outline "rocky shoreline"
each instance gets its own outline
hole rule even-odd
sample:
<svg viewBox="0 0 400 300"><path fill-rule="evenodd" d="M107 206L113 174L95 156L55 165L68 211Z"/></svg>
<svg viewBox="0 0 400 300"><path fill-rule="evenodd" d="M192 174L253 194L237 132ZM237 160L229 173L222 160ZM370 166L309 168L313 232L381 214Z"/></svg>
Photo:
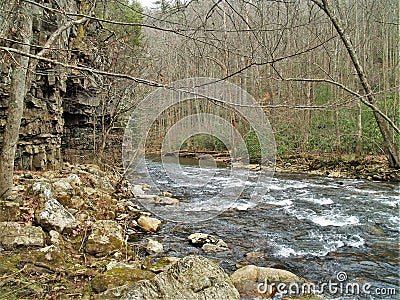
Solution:
<svg viewBox="0 0 400 300"><path fill-rule="evenodd" d="M166 223L143 210L139 204L143 202L174 207L180 201L167 192L150 196L145 185L130 186L118 170L105 172L94 164L76 165L65 163L61 170L41 172L23 171L16 172L14 189L11 197L0 201L0 299L176 299L177 294L182 299L260 299L272 297L276 290L270 290L260 294L257 285L264 281L306 281L285 270L258 267L237 262L237 270L230 276L218 266L218 259L212 260L199 256L170 257L163 255L169 251L152 236ZM362 159L296 155L277 158L276 172L294 172L346 178L362 178L373 180L399 181L399 171L387 168L383 157L371 157ZM199 248L209 257L220 251L229 251L230 245L218 237L194 231L187 239L188 244ZM256 264L267 258L261 253L251 252L246 255L246 262ZM246 168L258 170L258 165L242 165ZM313 298L312 294L296 298ZM221 161L224 155L216 154Z"/></svg>
<svg viewBox="0 0 400 300"><path fill-rule="evenodd" d="M180 204L171 194L147 195L145 186L130 186L117 171L105 172L95 165L73 165L66 163L61 170L41 172L20 171L16 173L14 189L11 198L0 201L0 299L240 299L269 298L277 292L272 289L260 292L256 287L263 281L289 282L306 280L284 270L238 264L238 270L229 275L217 265L219 261L199 256L168 257L162 254L168 251L152 236L165 222L142 210L137 199L145 199L163 205L173 206ZM201 249L206 254L229 250L230 245L217 237L202 233L192 233L186 242ZM266 257L249 253L260 260ZM312 294L296 298L313 298Z"/></svg>
<svg viewBox="0 0 400 300"><path fill-rule="evenodd" d="M277 158L276 163L276 172L301 173L325 176L337 178L361 179L394 182L400 182L400 169L393 169L388 167L387 159L383 156L373 156L357 157L353 155L336 155L332 153L322 155L310 154L299 154L283 155Z"/></svg>
<svg viewBox="0 0 400 300"><path fill-rule="evenodd" d="M309 153L298 153L296 154L286 154L277 156L275 164L275 172L284 173L300 173L338 178L361 179L394 182L400 182L400 169L389 168L387 160L384 155L370 155L359 157L352 155L332 153L317 154ZM200 160L212 156L216 163L223 166L231 164L228 151L222 152L212 151L198 152L180 151L179 157L196 159ZM234 163L236 166L256 170L260 168L259 164L253 163L245 165L239 161ZM149 154L155 156L161 154L157 152ZM166 155L178 155L174 153L169 153Z"/></svg>

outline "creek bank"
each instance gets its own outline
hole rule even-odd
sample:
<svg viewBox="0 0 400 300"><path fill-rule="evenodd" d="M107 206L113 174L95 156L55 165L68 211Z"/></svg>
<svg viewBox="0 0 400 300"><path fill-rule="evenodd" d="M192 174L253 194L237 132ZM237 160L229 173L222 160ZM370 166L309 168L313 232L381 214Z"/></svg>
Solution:
<svg viewBox="0 0 400 300"><path fill-rule="evenodd" d="M319 155L310 153L283 155L277 158L276 165L276 172L299 173L303 173L338 178L361 179L395 182L400 182L400 170L398 169L389 168L387 160L385 156L369 155L362 157L357 157L354 155L340 155L327 153Z"/></svg>
<svg viewBox="0 0 400 300"><path fill-rule="evenodd" d="M60 171L32 172L17 172L15 178L15 187L10 198L0 201L1 214L0 233L0 297L11 299L29 298L34 299L117 299L124 297L128 299L154 299L154 295L168 299L172 292L177 293L188 299L202 299L206 297L216 299L239 299L239 294L228 275L218 265L218 259L209 259L199 256L193 256L181 258L167 256L168 250L153 236L164 223L139 207L139 197L134 197L128 184L118 173L103 172L97 165L73 165L66 163ZM199 247L206 253L229 251L228 245L217 237L202 233L195 233L189 237L192 244ZM146 186L132 190L145 197ZM165 192L156 196L174 199L172 194ZM159 290L156 283L163 282L168 289Z"/></svg>
<svg viewBox="0 0 400 300"><path fill-rule="evenodd" d="M384 155L366 155L361 157L351 154L323 153L322 154L308 153L296 153L294 154L287 154L277 155L275 166L275 171L282 173L300 173L338 178L361 179L395 182L400 182L400 169L389 168L387 160ZM208 159L213 158L218 166L227 166L232 165L229 152L225 151L220 152L214 151L201 151L193 152L184 150L177 153L168 153L167 155L179 156L179 158L187 158L197 160ZM251 164L244 164L239 161L234 161L233 165L240 168L244 168L255 171L260 170L260 165L251 161ZM153 153L154 157L160 156L160 153Z"/></svg>

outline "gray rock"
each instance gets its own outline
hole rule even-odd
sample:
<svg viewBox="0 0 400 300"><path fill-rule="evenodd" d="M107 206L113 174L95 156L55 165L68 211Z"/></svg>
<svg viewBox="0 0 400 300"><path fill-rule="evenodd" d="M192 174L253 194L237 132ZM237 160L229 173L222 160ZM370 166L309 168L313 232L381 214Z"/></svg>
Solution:
<svg viewBox="0 0 400 300"><path fill-rule="evenodd" d="M136 269L140 268L140 263L133 264L129 264L117 261L114 259L107 264L106 269L108 271L113 269L124 268L132 269Z"/></svg>
<svg viewBox="0 0 400 300"><path fill-rule="evenodd" d="M51 230L49 233L50 239L50 243L51 241L52 245L57 246L57 247L62 245L63 243L62 237L61 234L54 230Z"/></svg>
<svg viewBox="0 0 400 300"><path fill-rule="evenodd" d="M194 245L202 246L203 245L207 243L214 244L218 242L218 238L212 235L204 233L195 233L188 236L189 241Z"/></svg>
<svg viewBox="0 0 400 300"><path fill-rule="evenodd" d="M181 202L177 199L165 196L149 195L139 195L137 197L142 204L151 204L170 205L179 205L180 203Z"/></svg>
<svg viewBox="0 0 400 300"><path fill-rule="evenodd" d="M92 227L92 231L87 240L86 245L86 252L97 257L105 256L113 252L113 251L121 249L123 242L123 230L121 226L116 222L111 220L100 220L93 223Z"/></svg>
<svg viewBox="0 0 400 300"><path fill-rule="evenodd" d="M134 185L132 188L132 192L135 197L138 197L142 195L145 195L145 193L141 185Z"/></svg>
<svg viewBox="0 0 400 300"><path fill-rule="evenodd" d="M44 258L49 261L54 261L59 259L61 255L60 250L59 248L54 245L50 245L43 248L40 248L38 251L43 253L44 254Z"/></svg>
<svg viewBox="0 0 400 300"><path fill-rule="evenodd" d="M209 253L212 252L218 252L225 251L229 250L229 248L224 246L222 246L215 244L211 244L207 243L202 246L202 250Z"/></svg>
<svg viewBox="0 0 400 300"><path fill-rule="evenodd" d="M56 199L52 198L48 198L45 202L44 206L36 215L36 219L39 224L43 227L48 229L52 229L56 230L61 233L64 229L67 226L75 221L74 216L59 203Z"/></svg>
<svg viewBox="0 0 400 300"><path fill-rule="evenodd" d="M174 264L165 271L157 275L152 280L145 280L137 283L122 299L129 300L140 299L144 300L163 299L186 299L190 300L203 299L240 299L238 291L236 290L228 276L221 268L208 259L200 256L188 256L180 260Z"/></svg>
<svg viewBox="0 0 400 300"><path fill-rule="evenodd" d="M45 234L43 230L39 227L22 225L15 222L0 222L0 245L6 249L11 249L17 246L37 246L42 247L45 243Z"/></svg>
<svg viewBox="0 0 400 300"><path fill-rule="evenodd" d="M65 179L61 179L51 184L53 185L54 193L58 195L67 195L72 193L73 189L70 183Z"/></svg>
<svg viewBox="0 0 400 300"><path fill-rule="evenodd" d="M53 198L53 192L50 183L43 181L38 181L32 184L32 190L35 195L44 200L44 204L37 210L35 216L38 223L43 227L50 230L52 229L56 230L61 233L66 226L75 221L74 216L64 208L60 202Z"/></svg>
<svg viewBox="0 0 400 300"><path fill-rule="evenodd" d="M82 182L81 181L80 177L76 174L72 174L66 178L66 181L73 187L75 187L81 185Z"/></svg>

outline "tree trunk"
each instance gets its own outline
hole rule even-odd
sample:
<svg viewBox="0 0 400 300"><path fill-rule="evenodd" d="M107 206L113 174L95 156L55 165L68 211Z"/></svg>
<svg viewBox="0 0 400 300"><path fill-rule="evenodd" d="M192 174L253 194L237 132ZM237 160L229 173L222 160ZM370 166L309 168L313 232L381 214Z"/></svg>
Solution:
<svg viewBox="0 0 400 300"><path fill-rule="evenodd" d="M358 115L357 118L357 142L355 151L357 156L361 156L362 154L362 113L362 108L361 103L358 99L357 104Z"/></svg>
<svg viewBox="0 0 400 300"><path fill-rule="evenodd" d="M363 87L368 102L375 106L377 103L372 89L368 81L365 73L360 63L350 38L342 26L342 22L336 15L328 0L311 0L322 9L329 18L345 46L350 58L359 78L360 82ZM373 109L373 113L378 126L383 137L385 150L389 162L389 166L391 167L400 169L400 159L398 147L394 142L392 134L385 120L377 111Z"/></svg>
<svg viewBox="0 0 400 300"><path fill-rule="evenodd" d="M12 58L13 59L11 75L10 97L9 99L6 124L3 136L3 140L0 155L0 196L5 197L10 194L13 184L14 165L15 155L18 140L21 121L23 113L24 103L27 87L26 81L29 62L28 57L18 55ZM30 5L22 1L19 7L16 17L16 23L19 29L18 34L18 38L22 43L15 46L24 52L29 53L33 34L32 29L32 18Z"/></svg>

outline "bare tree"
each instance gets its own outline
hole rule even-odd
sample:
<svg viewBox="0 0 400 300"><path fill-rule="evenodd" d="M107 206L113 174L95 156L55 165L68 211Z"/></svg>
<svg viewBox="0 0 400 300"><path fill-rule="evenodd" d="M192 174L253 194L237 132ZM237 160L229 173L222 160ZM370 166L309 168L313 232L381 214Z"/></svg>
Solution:
<svg viewBox="0 0 400 300"><path fill-rule="evenodd" d="M367 99L371 105L376 106L377 102L374 95L374 92L369 82L366 74L359 60L358 56L352 43L351 39L344 29L341 20L335 12L328 0L310 0L313 2L324 11L332 23L345 46L365 93ZM400 160L399 151L397 145L394 143L392 134L386 122L383 118L381 114L379 114L377 110L373 109L373 112L378 126L383 137L387 156L389 161L389 165L394 168L400 168Z"/></svg>
<svg viewBox="0 0 400 300"><path fill-rule="evenodd" d="M3 140L0 155L0 196L9 196L13 183L14 165L15 153L17 145L20 126L23 113L24 99L26 94L27 86L26 78L30 59L25 56L15 56L11 65L11 85L6 124L3 136ZM21 42L14 47L24 52L29 53L33 34L32 25L32 10L29 4L25 3L16 4L14 0L8 8L15 9L15 13L10 16L11 18L15 17L14 21L7 23L11 26L15 26L17 30L17 39ZM3 28L4 32L9 32L10 28Z"/></svg>

